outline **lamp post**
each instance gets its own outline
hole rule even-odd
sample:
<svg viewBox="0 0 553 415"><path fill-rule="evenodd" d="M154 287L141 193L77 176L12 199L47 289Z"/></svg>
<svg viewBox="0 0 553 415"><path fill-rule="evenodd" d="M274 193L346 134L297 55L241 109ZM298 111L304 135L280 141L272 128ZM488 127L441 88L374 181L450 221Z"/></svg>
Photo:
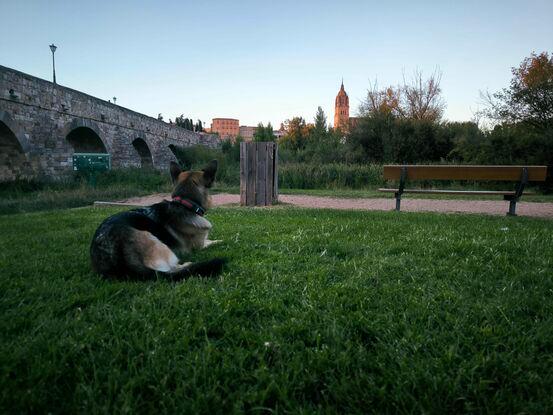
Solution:
<svg viewBox="0 0 553 415"><path fill-rule="evenodd" d="M52 53L53 67L53 83L56 84L55 64L55 61L54 54L57 48L58 47L53 44L49 45L49 46Z"/></svg>

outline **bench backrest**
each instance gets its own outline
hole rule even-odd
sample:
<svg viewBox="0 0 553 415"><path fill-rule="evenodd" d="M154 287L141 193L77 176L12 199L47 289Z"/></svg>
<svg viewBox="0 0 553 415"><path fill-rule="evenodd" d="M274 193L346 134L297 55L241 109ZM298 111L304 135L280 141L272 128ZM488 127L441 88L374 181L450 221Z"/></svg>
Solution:
<svg viewBox="0 0 553 415"><path fill-rule="evenodd" d="M521 180L523 167L528 168L528 181L536 181L543 182L546 178L547 166L492 166L488 165L484 166L468 165L384 165L384 179L389 180L400 180L401 176L402 167L407 167L406 176L406 180L463 180L484 181L488 180L495 181L517 181Z"/></svg>

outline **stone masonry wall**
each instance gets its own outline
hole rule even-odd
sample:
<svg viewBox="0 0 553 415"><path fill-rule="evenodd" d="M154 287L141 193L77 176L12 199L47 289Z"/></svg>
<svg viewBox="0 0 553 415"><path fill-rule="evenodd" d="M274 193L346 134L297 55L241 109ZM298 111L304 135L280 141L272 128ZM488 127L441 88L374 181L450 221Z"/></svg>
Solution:
<svg viewBox="0 0 553 415"><path fill-rule="evenodd" d="M67 137L70 132L80 127L89 128L97 134L112 157L112 168L139 166L144 163L144 157L132 143L139 137L145 142L151 154L154 168L166 169L170 161L175 159L169 148L171 144L184 147L199 144L214 148L220 145L218 137L214 135L192 132L69 88L4 67L0 65L0 122L6 125L17 139L20 148L26 159L26 169L33 169L33 174L52 176L59 176L72 170L73 147ZM0 173L0 181L13 179L13 177L4 177L9 173ZM0 169L0 172L19 171L13 167L9 169Z"/></svg>

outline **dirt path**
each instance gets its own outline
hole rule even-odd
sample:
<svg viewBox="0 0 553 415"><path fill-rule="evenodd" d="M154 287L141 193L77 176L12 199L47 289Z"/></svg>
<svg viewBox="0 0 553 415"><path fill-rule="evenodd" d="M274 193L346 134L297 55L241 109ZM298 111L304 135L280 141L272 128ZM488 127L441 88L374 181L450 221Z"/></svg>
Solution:
<svg viewBox="0 0 553 415"><path fill-rule="evenodd" d="M477 213L497 215L505 215L508 209L508 202L500 200L496 201L447 200L429 199L407 199L402 199L402 211L409 211L413 212L422 211L456 213ZM382 198L339 198L298 195L279 195L279 202L307 208L323 208L353 210L393 210L395 206L395 200ZM553 218L553 203L518 202L517 207L517 215L524 216ZM129 199L114 203L131 206L146 206L170 198L169 194L155 194L148 196ZM222 193L212 196L213 206L218 206L239 203L239 195ZM96 202L96 204L113 204L108 202Z"/></svg>

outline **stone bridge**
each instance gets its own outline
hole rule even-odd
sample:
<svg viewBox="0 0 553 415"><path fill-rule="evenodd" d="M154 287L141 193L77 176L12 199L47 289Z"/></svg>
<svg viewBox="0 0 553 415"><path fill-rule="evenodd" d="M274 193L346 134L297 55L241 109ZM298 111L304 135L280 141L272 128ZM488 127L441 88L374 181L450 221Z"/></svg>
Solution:
<svg viewBox="0 0 553 415"><path fill-rule="evenodd" d="M72 171L72 153L111 153L113 168L132 167L153 167L159 169L166 169L169 162L176 159L168 146L188 146L199 144L215 149L219 144L218 136L192 132L89 95L0 65L0 181L37 176L57 177Z"/></svg>

